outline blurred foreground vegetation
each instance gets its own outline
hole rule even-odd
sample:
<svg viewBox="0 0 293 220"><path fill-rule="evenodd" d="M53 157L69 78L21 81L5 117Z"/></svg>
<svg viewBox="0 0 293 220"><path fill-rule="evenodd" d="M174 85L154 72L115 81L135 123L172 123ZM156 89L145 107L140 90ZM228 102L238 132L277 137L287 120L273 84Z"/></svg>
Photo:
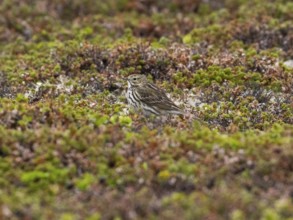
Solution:
<svg viewBox="0 0 293 220"><path fill-rule="evenodd" d="M293 3L289 0L209 0L157 1L121 0L97 1L61 0L3 0L0 6L0 219L84 219L88 220L109 219L230 219L234 220L255 219L272 220L293 219L293 69L285 63L293 59ZM128 110L124 95L126 86L123 78L134 73L145 74L159 86L165 89L171 96L188 114L184 120L175 117L167 123L162 123L158 120L148 120Z"/></svg>

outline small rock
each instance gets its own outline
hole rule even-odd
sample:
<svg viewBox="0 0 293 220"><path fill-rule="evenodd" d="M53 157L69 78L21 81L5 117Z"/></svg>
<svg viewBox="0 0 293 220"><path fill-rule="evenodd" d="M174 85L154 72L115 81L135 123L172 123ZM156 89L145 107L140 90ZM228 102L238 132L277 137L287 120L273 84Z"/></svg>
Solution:
<svg viewBox="0 0 293 220"><path fill-rule="evenodd" d="M2 206L2 212L3 216L7 217L11 217L12 213L10 209L6 206L4 206L6 205Z"/></svg>
<svg viewBox="0 0 293 220"><path fill-rule="evenodd" d="M283 63L287 68L293 69L293 60L288 60Z"/></svg>

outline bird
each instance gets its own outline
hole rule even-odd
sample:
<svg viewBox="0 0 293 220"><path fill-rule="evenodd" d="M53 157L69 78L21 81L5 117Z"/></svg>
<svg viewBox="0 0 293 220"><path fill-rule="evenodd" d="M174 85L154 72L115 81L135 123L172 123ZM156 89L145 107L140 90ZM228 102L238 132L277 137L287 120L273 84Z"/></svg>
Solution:
<svg viewBox="0 0 293 220"><path fill-rule="evenodd" d="M128 88L126 93L126 97L129 105L137 111L142 110L143 114L147 116L154 115L158 116L165 115L173 115L171 114L180 115L184 115L183 111L167 96L165 92L154 84L148 81L146 76L141 74L133 74L129 76L128 75L127 80Z"/></svg>

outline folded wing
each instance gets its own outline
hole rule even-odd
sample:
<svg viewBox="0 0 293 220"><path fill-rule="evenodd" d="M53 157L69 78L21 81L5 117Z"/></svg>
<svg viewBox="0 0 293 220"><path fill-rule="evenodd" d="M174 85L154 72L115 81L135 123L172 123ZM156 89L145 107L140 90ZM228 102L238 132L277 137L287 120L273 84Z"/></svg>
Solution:
<svg viewBox="0 0 293 220"><path fill-rule="evenodd" d="M142 103L144 103L162 113L183 114L182 110L168 98L164 91L159 88L153 84L149 83L142 87L137 88L138 97Z"/></svg>

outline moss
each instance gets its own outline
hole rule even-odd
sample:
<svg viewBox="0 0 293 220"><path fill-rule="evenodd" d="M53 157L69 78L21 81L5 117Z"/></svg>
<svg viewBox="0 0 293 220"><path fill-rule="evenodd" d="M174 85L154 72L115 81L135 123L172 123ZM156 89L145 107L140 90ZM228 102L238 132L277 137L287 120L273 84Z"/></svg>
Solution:
<svg viewBox="0 0 293 220"><path fill-rule="evenodd" d="M99 213L95 213L86 218L86 220L100 220L101 218L101 214Z"/></svg>
<svg viewBox="0 0 293 220"><path fill-rule="evenodd" d="M199 1L113 1L65 1L22 1L4 1L0 8L3 19L0 19L0 174L0 218L9 219L274 219L289 219L292 215L292 201L283 195L291 194L292 148L292 89L293 77L291 69L282 64L293 56L291 23L293 11L290 1ZM153 117L148 118L134 111L128 111L124 95L126 86L124 78L133 73L146 75L148 79L167 91L169 96L187 112L184 118L172 117L166 121Z"/></svg>
<svg viewBox="0 0 293 220"><path fill-rule="evenodd" d="M77 188L81 190L85 190L89 188L94 182L95 181L95 177L91 174L89 173L85 173L80 179L76 180L75 184Z"/></svg>

